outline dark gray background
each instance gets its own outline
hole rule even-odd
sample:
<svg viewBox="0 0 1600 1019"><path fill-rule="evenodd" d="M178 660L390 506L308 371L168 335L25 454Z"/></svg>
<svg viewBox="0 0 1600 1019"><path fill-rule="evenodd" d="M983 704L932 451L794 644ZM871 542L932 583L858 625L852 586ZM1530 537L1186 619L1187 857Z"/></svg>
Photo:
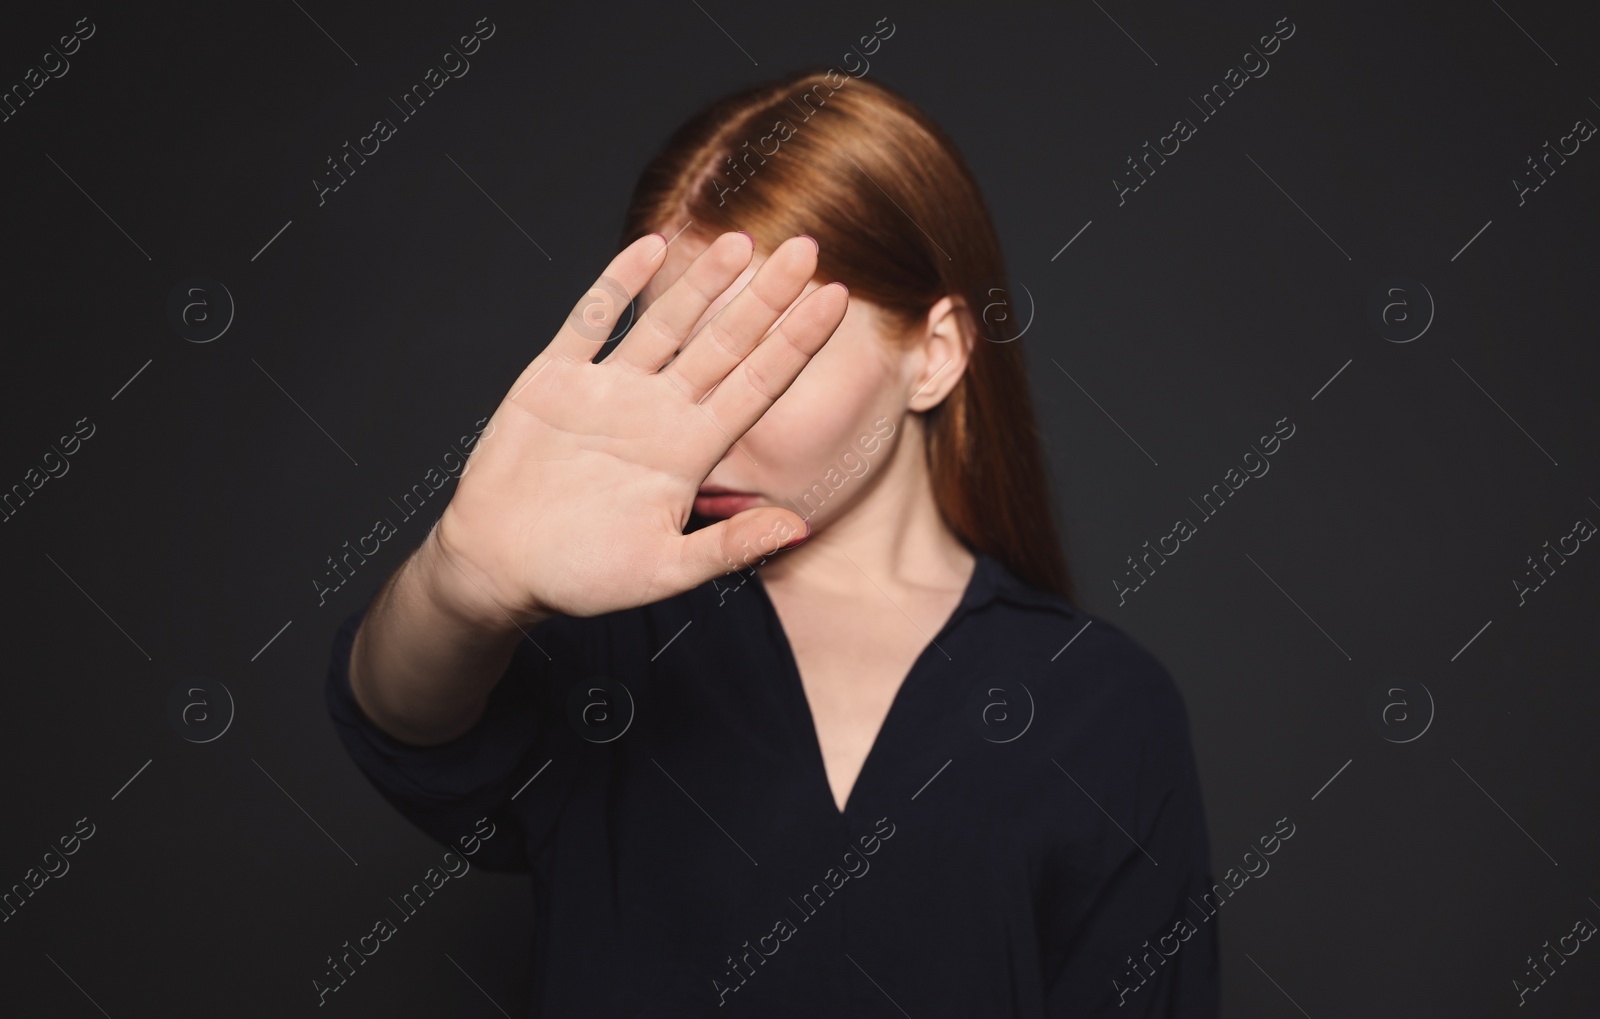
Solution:
<svg viewBox="0 0 1600 1019"><path fill-rule="evenodd" d="M98 831L0 931L0 991L8 1015L282 1015L314 1013L324 960L443 852L389 809L346 758L325 715L322 684L331 631L422 537L443 496L321 607L312 580L495 403L609 258L634 175L671 129L706 99L805 64L834 64L885 15L898 26L869 73L914 98L957 140L985 188L1006 247L1059 507L1083 602L1141 638L1174 672L1190 707L1218 875L1286 815L1297 833L1223 911L1225 1014L1236 1016L1572 1015L1600 998L1600 942L1585 944L1520 1011L1512 983L1541 944L1599 916L1594 722L1600 552L1587 544L1519 607L1511 581L1581 516L1599 521L1592 296L1600 139L1588 142L1520 207L1511 181L1580 117L1598 118L1594 11L1573 3L1128 5L732 5L344 5L312 2L8 11L0 80L7 89L85 14L97 31L1 132L5 323L0 489L14 484L83 416L96 433L0 532L8 597L0 886L10 887L82 816ZM448 886L327 1004L329 1014L493 1016L525 1008L526 881L477 871ZM1264 478L1251 481L1123 606L1112 590L1128 556L1159 535L1283 416L1298 426ZM498 27L476 57L320 208L309 182L483 15ZM238 305L230 331L206 345L179 338L165 312L174 285L197 274L223 282ZM1425 285L1438 311L1420 339L1390 343L1367 320L1370 294L1395 274ZM168 694L198 678L228 687L237 715L220 739L190 743L166 720ZM1270 64L1205 124L1190 104L1284 16L1297 26ZM1437 711L1424 736L1397 744L1368 697L1397 683L1426 685ZM1110 181L1180 116L1200 130L1121 208Z"/></svg>

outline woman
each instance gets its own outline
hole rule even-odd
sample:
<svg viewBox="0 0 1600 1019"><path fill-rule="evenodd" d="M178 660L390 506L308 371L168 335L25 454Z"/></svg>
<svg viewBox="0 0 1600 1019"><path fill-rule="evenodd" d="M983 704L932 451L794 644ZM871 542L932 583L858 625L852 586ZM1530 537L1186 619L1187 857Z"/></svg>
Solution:
<svg viewBox="0 0 1600 1019"><path fill-rule="evenodd" d="M1189 905L1211 890L1205 826L1183 704L1166 670L1132 638L1073 604L1052 518L1019 345L982 315L1005 272L993 224L956 148L923 113L889 89L828 70L759 85L715 103L684 125L643 173L627 218L622 251L494 412L438 525L336 639L327 692L342 739L377 788L420 827L485 867L531 872L537 900L534 1002L546 1016L1202 1016L1216 1013L1216 921L1189 921ZM643 313L617 344L607 340L635 297Z"/></svg>

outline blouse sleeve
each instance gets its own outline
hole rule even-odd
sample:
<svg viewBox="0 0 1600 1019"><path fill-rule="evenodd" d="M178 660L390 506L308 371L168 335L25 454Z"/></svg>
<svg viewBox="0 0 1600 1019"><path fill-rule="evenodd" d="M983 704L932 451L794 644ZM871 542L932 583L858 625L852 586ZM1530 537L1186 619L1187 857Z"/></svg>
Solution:
<svg viewBox="0 0 1600 1019"><path fill-rule="evenodd" d="M550 746L561 741L566 689L584 673L600 621L554 616L530 631L488 699L483 715L473 728L448 742L427 747L408 744L393 738L368 719L353 697L348 674L352 643L369 604L346 618L334 637L325 685L327 705L337 733L351 758L381 795L415 825L452 850L472 853L471 862L494 871L527 872L530 860L554 830L567 794L564 769L552 769L534 789L525 787L551 757Z"/></svg>
<svg viewBox="0 0 1600 1019"><path fill-rule="evenodd" d="M1084 893L1066 897L1061 914L1047 920L1063 935L1044 959L1045 1015L1131 1019L1213 1019L1219 1014L1218 917L1202 906L1213 902L1208 834L1185 706L1172 678L1154 657L1135 645L1135 652L1120 664L1096 756L1106 765L1093 788L1108 791L1099 800L1125 832L1107 820L1091 886Z"/></svg>

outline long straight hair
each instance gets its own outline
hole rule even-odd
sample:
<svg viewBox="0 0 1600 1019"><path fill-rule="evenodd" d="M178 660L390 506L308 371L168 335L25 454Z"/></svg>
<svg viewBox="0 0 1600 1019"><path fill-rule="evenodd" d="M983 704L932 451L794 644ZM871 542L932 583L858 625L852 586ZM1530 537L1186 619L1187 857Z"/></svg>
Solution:
<svg viewBox="0 0 1600 1019"><path fill-rule="evenodd" d="M623 245L659 228L671 235L686 224L707 235L746 229L760 251L770 252L791 235L808 233L820 243L818 278L841 280L855 297L878 305L904 332L922 323L940 297L951 296L972 351L964 376L941 403L925 412L928 465L936 501L946 523L963 542L998 559L1028 585L1073 599L1072 585L1053 514L1051 496L1013 315L991 310L1004 305L1005 265L994 223L977 183L953 142L911 101L881 84L829 70L807 70L744 88L700 109L675 132L640 174L623 226Z"/></svg>

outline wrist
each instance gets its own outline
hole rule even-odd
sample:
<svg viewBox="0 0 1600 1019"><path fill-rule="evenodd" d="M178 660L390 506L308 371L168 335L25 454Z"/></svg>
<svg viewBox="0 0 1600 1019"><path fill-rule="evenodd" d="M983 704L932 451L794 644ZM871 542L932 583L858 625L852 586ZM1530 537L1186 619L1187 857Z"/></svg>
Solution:
<svg viewBox="0 0 1600 1019"><path fill-rule="evenodd" d="M544 618L544 614L519 611L518 607L504 604L490 593L488 581L458 555L452 554L442 532L445 521L442 517L431 529L409 564L415 571L422 593L436 608L462 629L490 641L521 633Z"/></svg>

